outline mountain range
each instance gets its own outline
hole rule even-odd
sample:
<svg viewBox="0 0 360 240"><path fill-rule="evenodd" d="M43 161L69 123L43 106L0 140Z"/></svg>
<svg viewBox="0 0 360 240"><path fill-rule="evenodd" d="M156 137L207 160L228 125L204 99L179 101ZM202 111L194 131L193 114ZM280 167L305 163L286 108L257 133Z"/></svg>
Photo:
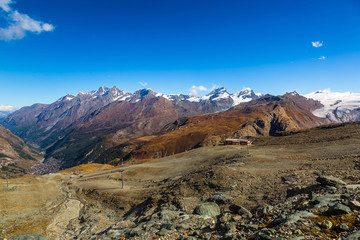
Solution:
<svg viewBox="0 0 360 240"><path fill-rule="evenodd" d="M29 144L45 151L45 163L55 159L61 162L60 168L68 168L79 164L91 162L115 162L122 158L129 159L133 157L140 158L152 158L182 152L199 146L215 144L227 137L233 137L282 134L282 132L312 127L331 122L340 122L360 120L360 94L346 93L333 93L329 90L313 92L302 96L295 92L277 96L259 94L247 88L233 94L228 93L225 88L215 89L207 95L201 97L179 94L173 94L167 95L155 92L150 89L140 89L132 94L114 87L110 88L102 87L95 91L87 92L80 92L75 95L67 95L50 104L35 104L31 106L22 108L0 119L0 123Z"/></svg>

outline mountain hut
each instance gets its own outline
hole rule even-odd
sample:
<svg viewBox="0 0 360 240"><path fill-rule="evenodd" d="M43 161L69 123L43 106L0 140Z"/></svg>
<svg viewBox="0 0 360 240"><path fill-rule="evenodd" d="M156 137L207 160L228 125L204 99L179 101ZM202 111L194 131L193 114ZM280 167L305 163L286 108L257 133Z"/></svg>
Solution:
<svg viewBox="0 0 360 240"><path fill-rule="evenodd" d="M225 142L226 145L251 145L251 141L250 141L247 139L226 139Z"/></svg>

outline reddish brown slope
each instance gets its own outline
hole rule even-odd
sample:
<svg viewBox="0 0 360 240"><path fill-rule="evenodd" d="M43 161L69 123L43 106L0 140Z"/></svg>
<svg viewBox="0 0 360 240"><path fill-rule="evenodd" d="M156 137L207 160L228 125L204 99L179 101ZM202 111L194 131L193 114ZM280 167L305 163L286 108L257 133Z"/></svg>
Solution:
<svg viewBox="0 0 360 240"><path fill-rule="evenodd" d="M284 131L296 130L313 127L326 123L326 119L321 119L311 114L311 111L319 106L318 102L312 100L308 100L294 93L290 93L280 97L269 96L244 104L239 105L225 112L191 117L186 117L179 119L163 128L162 134L150 137L137 139L128 143L132 150L131 154L136 158L155 158L182 152L200 146L216 144L228 137L243 137L247 135L254 136L262 135L265 136L277 134Z"/></svg>

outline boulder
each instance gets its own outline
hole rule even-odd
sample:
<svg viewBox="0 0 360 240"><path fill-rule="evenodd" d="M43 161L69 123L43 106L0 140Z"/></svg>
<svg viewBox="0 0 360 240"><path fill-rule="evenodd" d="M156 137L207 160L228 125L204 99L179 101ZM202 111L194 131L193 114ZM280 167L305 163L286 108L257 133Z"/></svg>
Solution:
<svg viewBox="0 0 360 240"><path fill-rule="evenodd" d="M324 229L331 229L333 225L331 221L325 220L321 222L320 227Z"/></svg>
<svg viewBox="0 0 360 240"><path fill-rule="evenodd" d="M351 209L348 207L342 204L339 203L329 208L328 213L328 214L333 215L347 214L351 213Z"/></svg>
<svg viewBox="0 0 360 240"><path fill-rule="evenodd" d="M315 205L314 208L319 208L328 206L333 205L340 201L341 199L340 195L338 194L327 194L319 196L314 199L313 204Z"/></svg>
<svg viewBox="0 0 360 240"><path fill-rule="evenodd" d="M300 220L300 218L312 217L316 217L317 216L313 214L313 213L305 211L298 211L294 213L289 216L286 221L287 224L295 223Z"/></svg>
<svg viewBox="0 0 360 240"><path fill-rule="evenodd" d="M335 227L336 232L337 231L340 232L344 232L349 231L349 226L347 224L343 223L340 224Z"/></svg>
<svg viewBox="0 0 360 240"><path fill-rule="evenodd" d="M243 217L250 217L251 219L252 215L251 212L245 208L239 205L236 205L234 204L229 206L230 211L236 214L238 214L242 216Z"/></svg>
<svg viewBox="0 0 360 240"><path fill-rule="evenodd" d="M340 179L332 176L321 175L315 180L325 186L339 187L346 186L346 183Z"/></svg>
<svg viewBox="0 0 360 240"><path fill-rule="evenodd" d="M22 234L24 235L15 236L10 238L9 240L48 240L48 238L42 236L37 234Z"/></svg>
<svg viewBox="0 0 360 240"><path fill-rule="evenodd" d="M360 239L360 231L356 231L358 232L355 232L351 234L346 238L344 239L347 240L356 240Z"/></svg>
<svg viewBox="0 0 360 240"><path fill-rule="evenodd" d="M216 217L219 215L220 215L220 209L218 205L216 203L212 202L206 202L208 203L203 203L198 205L194 210L194 214L197 214L206 217L211 217L209 218Z"/></svg>

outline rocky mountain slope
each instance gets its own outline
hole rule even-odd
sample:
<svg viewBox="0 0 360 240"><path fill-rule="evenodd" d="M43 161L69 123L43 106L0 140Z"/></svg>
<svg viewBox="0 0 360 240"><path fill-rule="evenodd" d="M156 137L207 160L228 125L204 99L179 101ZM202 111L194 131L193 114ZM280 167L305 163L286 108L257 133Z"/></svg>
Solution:
<svg viewBox="0 0 360 240"><path fill-rule="evenodd" d="M239 105L227 111L214 114L180 118L172 123L165 126L159 134L152 136L136 139L109 149L102 154L96 161L104 163L117 161L123 158L127 159L132 157L141 159L145 158L149 159L162 157L190 150L197 147L217 145L224 142L226 138L243 138L249 136L266 136L280 134L286 131L295 131L324 124L329 122L329 120L316 117L310 112L322 105L318 102L301 96L296 93L290 93L278 97L269 95L253 101Z"/></svg>
<svg viewBox="0 0 360 240"><path fill-rule="evenodd" d="M1 119L1 123L15 134L23 139L26 143L38 146L42 148L46 148L61 138L73 128L70 126L83 117L99 109L120 98L128 96L129 94L114 87L110 89L102 87L95 91L83 93L81 92L74 96L70 95L65 96L59 99L55 102L51 104L36 104L29 107L25 107L11 114L5 118Z"/></svg>
<svg viewBox="0 0 360 240"><path fill-rule="evenodd" d="M314 111L313 110L313 114L319 117L325 118L325 117L329 119L333 122L339 122L360 121L360 93L345 92L343 93L337 92L333 92L329 89L327 90L317 91L304 95L305 97L313 99L320 101L324 106Z"/></svg>
<svg viewBox="0 0 360 240"><path fill-rule="evenodd" d="M39 152L28 146L18 137L12 134L9 130L5 129L1 124L0 127L0 177L4 177L9 174L12 176L16 176L20 174L24 174L26 169L35 164L36 164L41 157Z"/></svg>

